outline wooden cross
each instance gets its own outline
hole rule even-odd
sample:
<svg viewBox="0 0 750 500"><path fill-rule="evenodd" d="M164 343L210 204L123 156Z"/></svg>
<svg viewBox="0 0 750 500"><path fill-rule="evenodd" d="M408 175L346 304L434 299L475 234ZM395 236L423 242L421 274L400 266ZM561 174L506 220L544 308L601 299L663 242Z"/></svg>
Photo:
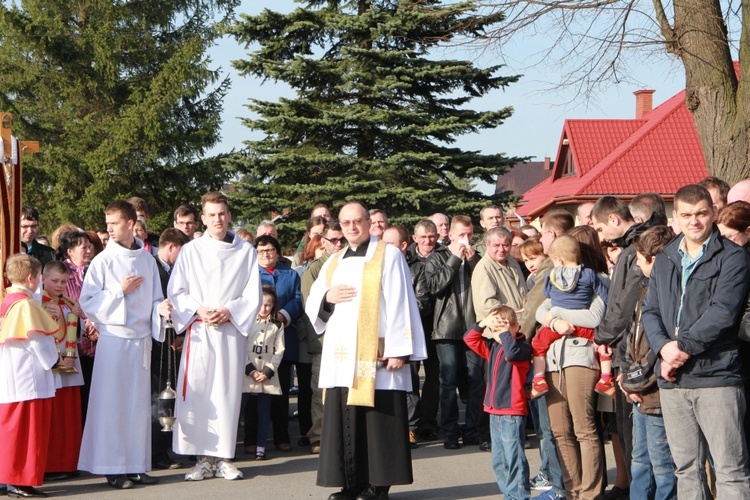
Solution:
<svg viewBox="0 0 750 500"><path fill-rule="evenodd" d="M0 178L1 207L0 214L0 257L2 266L3 276L7 257L20 252L21 244L20 222L22 202L22 176L21 153L37 153L41 150L37 141L18 141L12 135L12 114L0 112L0 131L4 152L0 160L2 167L2 174ZM4 278L4 283L0 295L4 296L4 288L10 283ZM12 149L17 148L16 158L12 158Z"/></svg>

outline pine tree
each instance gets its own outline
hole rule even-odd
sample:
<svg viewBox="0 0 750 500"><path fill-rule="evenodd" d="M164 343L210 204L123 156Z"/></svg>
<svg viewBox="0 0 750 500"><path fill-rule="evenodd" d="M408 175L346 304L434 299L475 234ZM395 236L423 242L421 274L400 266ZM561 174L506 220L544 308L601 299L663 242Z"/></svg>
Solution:
<svg viewBox="0 0 750 500"><path fill-rule="evenodd" d="M206 57L206 49L216 40L221 23L226 23L239 0L150 0L146 2L99 0L27 0L0 4L0 108L14 114L14 132L23 139L41 141L41 154L24 159L24 202L38 207L46 230L62 222L73 222L88 228L103 225L103 209L112 199L139 195L149 203L151 215L160 214L153 227L163 226L179 202L194 200L209 188L219 188L226 176L218 158L202 158L206 150L218 142L221 105L230 81L221 79Z"/></svg>
<svg viewBox="0 0 750 500"><path fill-rule="evenodd" d="M521 159L463 150L452 145L458 136L499 126L513 112L511 108L478 112L467 107L470 101L518 80L518 76L507 77L495 76L502 66L479 69L467 60L436 60L429 56L457 37L474 37L502 17L476 18L472 1L445 6L439 0L309 0L288 15L265 10L257 16L242 15L229 30L240 43L261 45L244 60L232 62L243 76L253 75L267 81L286 83L294 89L296 97L272 102L252 98L247 106L259 117L243 121L248 128L264 133L261 140L245 142L249 150L227 162L239 174L233 204L250 219L259 219L272 210L290 209L290 219L304 220L317 202L339 207L346 200L357 199L385 211L392 222L410 224L436 211L473 214L490 201L503 202L503 195L488 197L471 188L474 179L495 183L496 176Z"/></svg>

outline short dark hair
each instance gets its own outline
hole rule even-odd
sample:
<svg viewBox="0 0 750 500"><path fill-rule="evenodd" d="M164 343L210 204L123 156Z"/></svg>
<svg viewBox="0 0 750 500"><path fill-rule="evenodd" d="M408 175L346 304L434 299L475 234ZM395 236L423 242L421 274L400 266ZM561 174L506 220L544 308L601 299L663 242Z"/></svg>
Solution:
<svg viewBox="0 0 750 500"><path fill-rule="evenodd" d="M131 220L135 222L137 220L137 216L136 211L134 207L130 202L123 200L116 200L107 205L105 209L105 214L110 214L118 212L127 220Z"/></svg>
<svg viewBox="0 0 750 500"><path fill-rule="evenodd" d="M167 228L160 236L158 244L159 248L164 247L170 244L173 244L178 247L181 247L190 242L190 240L187 235L180 230L175 228Z"/></svg>
<svg viewBox="0 0 750 500"><path fill-rule="evenodd" d="M334 231L341 232L342 230L340 223L336 220L331 220L326 223L324 229L323 234L325 235L330 231Z"/></svg>
<svg viewBox="0 0 750 500"><path fill-rule="evenodd" d="M633 246L637 253L642 254L649 264L657 254L668 244L674 239L675 235L671 227L664 225L658 225L650 228L639 235L633 242Z"/></svg>
<svg viewBox="0 0 750 500"><path fill-rule="evenodd" d="M709 176L697 183L708 190L710 189L714 189L718 192L720 197L726 205L729 189L730 191L730 186L727 182L720 178L713 176Z"/></svg>
<svg viewBox="0 0 750 500"><path fill-rule="evenodd" d="M410 236L408 230L404 227L400 225L393 225L386 230L397 230L399 237L399 243L404 243L404 242L408 243L410 240Z"/></svg>
<svg viewBox="0 0 750 500"><path fill-rule="evenodd" d="M414 232L416 235L417 230L421 228L428 232L432 232L437 234L437 228L434 222L429 219L423 219L416 224L414 228Z"/></svg>
<svg viewBox="0 0 750 500"><path fill-rule="evenodd" d="M260 246L271 245L276 249L277 253L281 258L282 254L282 251L279 243L277 239L270 235L262 235L257 237L254 245L256 249Z"/></svg>
<svg viewBox="0 0 750 500"><path fill-rule="evenodd" d="M37 221L38 223L39 218L39 214L37 210L33 207L28 205L23 205L21 211L21 219L24 220Z"/></svg>
<svg viewBox="0 0 750 500"><path fill-rule="evenodd" d="M710 207L713 207L713 201L707 189L702 186L695 184L692 184L681 187L674 196L674 200L675 210L678 202L683 202L691 205L695 205L702 201L706 201Z"/></svg>
<svg viewBox="0 0 750 500"><path fill-rule="evenodd" d="M86 242L91 242L89 235L83 231L65 231L60 234L57 252L57 258L60 260L64 260L68 258L68 250L75 248Z"/></svg>
<svg viewBox="0 0 750 500"><path fill-rule="evenodd" d="M223 203L229 211L228 197L223 193L219 191L212 191L214 192L209 192L203 195L201 202L203 208L205 209L205 205L208 203L213 203L218 204Z"/></svg>
<svg viewBox="0 0 750 500"><path fill-rule="evenodd" d="M621 200L613 196L604 196L597 200L592 210L591 215L592 219L597 223L604 223L609 216L609 215L614 214L624 221L629 222L633 222L634 220L629 210L628 205Z"/></svg>
<svg viewBox="0 0 750 500"><path fill-rule="evenodd" d="M142 211L148 214L149 212L148 206L145 200L139 197L134 196L127 200L133 207L136 211Z"/></svg>
<svg viewBox="0 0 750 500"><path fill-rule="evenodd" d="M651 192L646 192L634 197L631 201L628 207L633 218L637 217L641 218L645 221L649 220L653 214L657 214L657 220L659 224L664 224L667 222L666 209L663 199L659 194Z"/></svg>
<svg viewBox="0 0 750 500"><path fill-rule="evenodd" d="M51 260L44 265L43 272L43 276L48 276L50 272L58 272L62 274L69 274L69 269L66 264L59 260Z"/></svg>
<svg viewBox="0 0 750 500"><path fill-rule="evenodd" d="M183 216L193 215L195 220L198 221L200 213L198 209L192 205L187 203L182 203L184 204L179 205L175 211L174 210L173 218L176 222L178 216L185 217Z"/></svg>
<svg viewBox="0 0 750 500"><path fill-rule="evenodd" d="M541 225L546 226L554 230L557 236L565 234L575 226L575 222L573 216L567 211L563 209L553 209L543 216L541 220Z"/></svg>
<svg viewBox="0 0 750 500"><path fill-rule="evenodd" d="M320 216L311 217L308 221L307 220L306 227L308 233L312 228L317 226L320 225L324 225L328 222L327 221L324 217Z"/></svg>

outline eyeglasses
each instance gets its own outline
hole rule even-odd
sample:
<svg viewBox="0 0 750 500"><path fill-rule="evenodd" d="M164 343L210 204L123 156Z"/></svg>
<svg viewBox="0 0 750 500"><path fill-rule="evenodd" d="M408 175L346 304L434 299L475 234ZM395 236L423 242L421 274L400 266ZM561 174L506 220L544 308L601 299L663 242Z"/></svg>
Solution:
<svg viewBox="0 0 750 500"><path fill-rule="evenodd" d="M274 248L270 248L268 249L258 249L257 252L259 254L265 254L270 255L276 252L276 249Z"/></svg>
<svg viewBox="0 0 750 500"><path fill-rule="evenodd" d="M175 221L174 224L179 226L183 226L194 225L198 223L195 221Z"/></svg>
<svg viewBox="0 0 750 500"><path fill-rule="evenodd" d="M328 238L324 237L322 238L334 245L337 245L344 242L345 240L345 238Z"/></svg>
<svg viewBox="0 0 750 500"><path fill-rule="evenodd" d="M36 229L38 228L38 224L33 224L27 225L21 224L21 226L20 226L22 230L29 229Z"/></svg>
<svg viewBox="0 0 750 500"><path fill-rule="evenodd" d="M361 226L366 219L360 218L356 218L358 219L348 220L343 220L339 221L341 227L348 227L352 225Z"/></svg>

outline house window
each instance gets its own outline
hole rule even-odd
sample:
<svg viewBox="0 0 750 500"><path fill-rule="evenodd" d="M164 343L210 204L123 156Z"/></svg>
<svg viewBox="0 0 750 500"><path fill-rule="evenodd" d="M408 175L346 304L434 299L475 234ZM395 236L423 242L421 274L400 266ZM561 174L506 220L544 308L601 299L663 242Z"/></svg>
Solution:
<svg viewBox="0 0 750 500"><path fill-rule="evenodd" d="M564 162L561 169L560 177L568 177L575 176L576 174L575 166L574 162L570 148L566 148L566 153L564 158Z"/></svg>

